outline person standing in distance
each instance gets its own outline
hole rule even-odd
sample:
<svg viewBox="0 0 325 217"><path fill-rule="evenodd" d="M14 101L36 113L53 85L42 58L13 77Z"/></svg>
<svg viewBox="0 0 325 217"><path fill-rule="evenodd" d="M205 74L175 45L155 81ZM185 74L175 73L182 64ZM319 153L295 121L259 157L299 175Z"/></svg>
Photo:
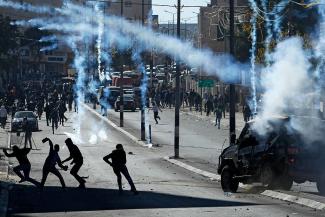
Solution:
<svg viewBox="0 0 325 217"><path fill-rule="evenodd" d="M74 144L70 138L69 138L65 140L65 142L66 144L70 153L70 156L61 163L63 163L67 162L71 160L72 160L71 164L74 164L71 170L70 169L70 173L79 183L79 188L85 188L85 182L84 178L80 177L78 174L78 172L83 164L83 157L78 147Z"/></svg>
<svg viewBox="0 0 325 217"><path fill-rule="evenodd" d="M124 175L128 182L131 188L131 190L136 196L138 193L131 177L126 166L126 154L123 148L122 144L116 144L116 149L112 151L113 152L102 159L112 167L114 172L117 177L117 180L120 194L124 193L123 192L122 185L122 178L121 173ZM110 158L112 161L111 163L109 160Z"/></svg>

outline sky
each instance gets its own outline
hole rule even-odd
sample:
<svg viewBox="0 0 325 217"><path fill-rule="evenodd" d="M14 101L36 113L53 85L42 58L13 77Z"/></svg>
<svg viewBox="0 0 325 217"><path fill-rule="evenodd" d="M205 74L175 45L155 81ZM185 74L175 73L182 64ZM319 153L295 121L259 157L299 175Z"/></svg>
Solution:
<svg viewBox="0 0 325 217"><path fill-rule="evenodd" d="M177 0L152 0L153 8L153 14L155 15L159 15L159 23L166 23L168 22L172 23L173 17L172 13L175 13L174 17L175 21L174 21L176 24L176 7L155 6L155 4L166 5L170 5L172 6L177 4ZM186 7L188 8L183 8L181 14L181 19L186 19L181 21L184 22L187 20L186 22L189 23L197 23L197 14L194 14L199 12L199 7ZM209 2L210 4L210 0L181 0L181 4L185 6L206 6ZM171 12L171 13L166 12L167 11Z"/></svg>

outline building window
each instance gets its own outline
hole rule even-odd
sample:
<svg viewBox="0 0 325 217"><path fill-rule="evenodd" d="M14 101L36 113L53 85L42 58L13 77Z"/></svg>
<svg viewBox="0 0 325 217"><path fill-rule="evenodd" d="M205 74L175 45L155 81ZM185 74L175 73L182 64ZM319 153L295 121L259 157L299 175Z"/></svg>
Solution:
<svg viewBox="0 0 325 217"><path fill-rule="evenodd" d="M132 7L132 2L130 1L126 1L125 3L125 7Z"/></svg>

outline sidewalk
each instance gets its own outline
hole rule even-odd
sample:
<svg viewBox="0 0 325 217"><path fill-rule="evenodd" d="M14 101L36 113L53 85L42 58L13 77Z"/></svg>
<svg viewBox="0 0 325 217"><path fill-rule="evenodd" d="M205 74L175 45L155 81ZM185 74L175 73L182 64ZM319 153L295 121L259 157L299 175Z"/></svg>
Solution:
<svg viewBox="0 0 325 217"><path fill-rule="evenodd" d="M215 123L215 118L216 120L215 114L210 114L210 116L208 116L207 117L206 112L202 112L202 116L200 111L195 111L193 108L191 112L188 107L183 108L182 106L181 108L181 112L187 115L190 115L198 118L204 121L208 121L210 123L214 125ZM243 113L239 112L237 112L236 115L236 129L239 133L245 125L245 123L243 119ZM225 118L222 117L221 122L221 127L225 128L229 128L229 112L226 112Z"/></svg>

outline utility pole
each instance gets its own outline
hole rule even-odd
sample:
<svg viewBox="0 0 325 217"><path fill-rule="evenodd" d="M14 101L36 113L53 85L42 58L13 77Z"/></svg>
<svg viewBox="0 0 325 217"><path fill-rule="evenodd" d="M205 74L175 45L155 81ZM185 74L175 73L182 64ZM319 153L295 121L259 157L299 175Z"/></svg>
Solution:
<svg viewBox="0 0 325 217"><path fill-rule="evenodd" d="M170 26L169 28L169 20L167 25L168 25L167 29L168 27L168 36L170 32L169 30Z"/></svg>
<svg viewBox="0 0 325 217"><path fill-rule="evenodd" d="M230 109L229 107L230 117L230 133L230 145L231 145L235 144L236 140L236 116L235 118L236 110L236 103L235 88L235 84L230 84L229 91L229 103ZM234 48L234 0L229 0L230 5L230 36L229 40L230 50L230 54L234 56L235 55Z"/></svg>
<svg viewBox="0 0 325 217"><path fill-rule="evenodd" d="M120 81L121 79L120 86L120 127L124 127L124 98L123 93L124 95L123 85L124 81L123 76L123 72L124 68L123 67L123 62L122 60L123 58L121 54L121 58L120 65L121 63L120 70L121 68L120 77ZM125 1L121 0L121 17L123 17L123 10L124 2Z"/></svg>
<svg viewBox="0 0 325 217"><path fill-rule="evenodd" d="M176 84L175 103L175 123L174 142L174 158L179 158L179 137L180 117L180 61L178 57L176 57ZM177 11L177 38L180 38L180 31L181 11L181 0L178 0Z"/></svg>
<svg viewBox="0 0 325 217"><path fill-rule="evenodd" d="M175 28L174 15L176 14L173 14L173 36L175 36ZM178 19L178 18L177 17L177 19Z"/></svg>
<svg viewBox="0 0 325 217"><path fill-rule="evenodd" d="M141 102L141 106L140 104L141 108L141 140L144 141L145 141L146 137L145 139L145 107L146 103L142 101L146 99L146 96L143 96ZM142 23L143 27L145 23L144 10L144 0L142 0ZM145 71L143 72L142 73L142 78L143 80L145 75L146 77L146 71ZM144 94L147 94L147 90L146 93Z"/></svg>

